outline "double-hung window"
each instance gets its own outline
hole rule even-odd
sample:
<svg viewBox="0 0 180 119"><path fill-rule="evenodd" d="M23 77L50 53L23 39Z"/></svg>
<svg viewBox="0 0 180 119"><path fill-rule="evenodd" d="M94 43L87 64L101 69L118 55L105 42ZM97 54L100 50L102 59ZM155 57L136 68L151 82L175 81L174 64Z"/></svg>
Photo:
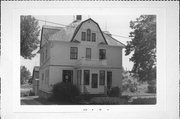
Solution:
<svg viewBox="0 0 180 119"><path fill-rule="evenodd" d="M91 48L86 48L86 59L91 59Z"/></svg>
<svg viewBox="0 0 180 119"><path fill-rule="evenodd" d="M76 47L71 47L70 50L70 59L77 59L78 57L78 48Z"/></svg>
<svg viewBox="0 0 180 119"><path fill-rule="evenodd" d="M89 29L87 29L87 41L90 41L91 39L91 30Z"/></svg>
<svg viewBox="0 0 180 119"><path fill-rule="evenodd" d="M86 40L86 32L82 32L81 36L81 40L84 41Z"/></svg>
<svg viewBox="0 0 180 119"><path fill-rule="evenodd" d="M96 42L96 33L92 33L92 42Z"/></svg>

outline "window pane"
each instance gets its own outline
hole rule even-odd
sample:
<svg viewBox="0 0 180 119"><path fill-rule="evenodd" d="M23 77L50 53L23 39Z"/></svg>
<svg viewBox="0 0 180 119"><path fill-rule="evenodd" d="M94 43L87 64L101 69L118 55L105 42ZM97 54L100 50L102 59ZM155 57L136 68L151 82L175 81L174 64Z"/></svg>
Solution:
<svg viewBox="0 0 180 119"><path fill-rule="evenodd" d="M91 48L86 48L86 57L87 59L91 59Z"/></svg>
<svg viewBox="0 0 180 119"><path fill-rule="evenodd" d="M77 59L78 55L78 48L76 47L71 47L70 52L70 59Z"/></svg>
<svg viewBox="0 0 180 119"><path fill-rule="evenodd" d="M82 32L81 40L84 41L86 40L86 33L84 32Z"/></svg>
<svg viewBox="0 0 180 119"><path fill-rule="evenodd" d="M99 59L106 59L106 50L104 49L100 49L99 52Z"/></svg>
<svg viewBox="0 0 180 119"><path fill-rule="evenodd" d="M96 40L96 33L92 33L92 42L95 42Z"/></svg>
<svg viewBox="0 0 180 119"><path fill-rule="evenodd" d="M87 41L90 41L91 37L91 30L89 29L87 29Z"/></svg>
<svg viewBox="0 0 180 119"><path fill-rule="evenodd" d="M88 70L84 70L84 85L89 85L90 73L90 71Z"/></svg>
<svg viewBox="0 0 180 119"><path fill-rule="evenodd" d="M100 81L99 83L100 85L104 85L105 83L105 71L104 70L100 70L99 73L100 73L99 77Z"/></svg>

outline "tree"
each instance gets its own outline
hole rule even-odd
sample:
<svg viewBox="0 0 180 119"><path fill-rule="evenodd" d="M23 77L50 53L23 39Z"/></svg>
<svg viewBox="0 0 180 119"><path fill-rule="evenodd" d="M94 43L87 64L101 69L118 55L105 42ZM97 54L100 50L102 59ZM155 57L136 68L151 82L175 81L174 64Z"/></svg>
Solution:
<svg viewBox="0 0 180 119"><path fill-rule="evenodd" d="M23 16L19 17L21 18L20 29L21 27L20 31L21 33L20 37L21 45L20 43L21 47L21 51L20 52L22 57L24 57L26 59L30 59L36 55L32 53L35 49L37 49L39 42L38 38L40 30L39 29L40 27L38 25L38 21L33 17L29 15L27 16Z"/></svg>
<svg viewBox="0 0 180 119"><path fill-rule="evenodd" d="M156 80L156 16L154 15L142 15L134 21L131 21L130 24L130 28L134 30L131 32L130 33L130 37L132 37L132 41L127 42L126 51L125 49L126 54L125 55L133 54L131 58L130 57L130 61L134 62L134 64L131 72L136 76L138 77L140 81L149 81Z"/></svg>
<svg viewBox="0 0 180 119"><path fill-rule="evenodd" d="M30 72L25 66L21 66L21 70L20 74L21 84L22 84L31 77L31 73Z"/></svg>

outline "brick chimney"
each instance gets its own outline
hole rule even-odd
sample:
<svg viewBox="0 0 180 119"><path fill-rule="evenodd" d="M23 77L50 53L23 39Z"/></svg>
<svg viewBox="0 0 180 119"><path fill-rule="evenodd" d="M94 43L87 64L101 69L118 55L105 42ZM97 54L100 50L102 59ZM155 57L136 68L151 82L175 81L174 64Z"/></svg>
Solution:
<svg viewBox="0 0 180 119"><path fill-rule="evenodd" d="M76 15L76 21L81 21L82 19L82 15Z"/></svg>

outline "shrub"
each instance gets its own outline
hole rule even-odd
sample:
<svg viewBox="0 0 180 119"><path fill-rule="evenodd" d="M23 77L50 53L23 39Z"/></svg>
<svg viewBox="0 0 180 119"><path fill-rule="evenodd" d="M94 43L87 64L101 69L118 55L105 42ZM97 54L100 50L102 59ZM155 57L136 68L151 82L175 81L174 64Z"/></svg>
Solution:
<svg viewBox="0 0 180 119"><path fill-rule="evenodd" d="M112 97L117 97L121 96L121 91L119 87L112 87L110 91L110 92L109 96Z"/></svg>
<svg viewBox="0 0 180 119"><path fill-rule="evenodd" d="M70 101L72 102L75 98L75 97L79 95L80 93L79 89L74 85L72 83L68 83L60 82L62 83L58 83L53 86L52 95L52 97L51 98L56 101Z"/></svg>
<svg viewBox="0 0 180 119"><path fill-rule="evenodd" d="M137 98L139 99L134 99L132 103L130 104L156 104L156 98Z"/></svg>
<svg viewBox="0 0 180 119"><path fill-rule="evenodd" d="M94 97L96 98L92 98L90 101L90 104L96 104L99 105L97 104L103 105L105 105L108 104L106 105L111 104L125 104L128 102L124 99L122 99L115 97Z"/></svg>
<svg viewBox="0 0 180 119"><path fill-rule="evenodd" d="M156 93L156 81L154 80L150 81L147 83L149 84L148 87L148 93Z"/></svg>

